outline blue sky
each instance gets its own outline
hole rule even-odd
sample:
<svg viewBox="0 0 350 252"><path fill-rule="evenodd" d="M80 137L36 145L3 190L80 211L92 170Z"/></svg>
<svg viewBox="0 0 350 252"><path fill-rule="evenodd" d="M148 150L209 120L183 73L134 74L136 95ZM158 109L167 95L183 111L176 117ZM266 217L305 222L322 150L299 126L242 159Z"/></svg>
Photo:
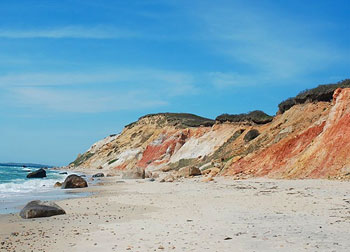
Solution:
<svg viewBox="0 0 350 252"><path fill-rule="evenodd" d="M348 61L350 54L350 25L348 15L350 8L348 1L294 0L225 1L221 0L168 1L146 0L139 1L69 0L52 1L16 0L3 0L0 4L0 161L37 162L58 165L65 165L74 159L79 152L83 152L94 142L110 134L120 132L125 125L148 113L165 112L188 112L211 118L223 113L240 113L260 109L270 114L275 114L279 102L303 90L321 84L337 82L349 77Z"/></svg>

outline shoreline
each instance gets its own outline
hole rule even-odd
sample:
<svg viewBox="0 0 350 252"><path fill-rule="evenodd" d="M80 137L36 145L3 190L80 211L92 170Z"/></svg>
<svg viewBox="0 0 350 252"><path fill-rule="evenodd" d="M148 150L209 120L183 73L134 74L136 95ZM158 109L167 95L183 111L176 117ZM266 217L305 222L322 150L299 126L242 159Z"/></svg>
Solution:
<svg viewBox="0 0 350 252"><path fill-rule="evenodd" d="M262 179L236 180L220 177L209 183L202 182L200 178L185 179L171 183L152 182L148 180L121 180L117 177L103 178L98 186L86 188L95 192L88 197L62 200L55 202L65 209L68 214L44 218L25 220L16 215L0 215L0 241L4 251L123 251L230 251L296 251L304 250L311 251L347 251L350 244L347 235L350 225L348 214L350 209L349 182L324 180L282 180Z"/></svg>
<svg viewBox="0 0 350 252"><path fill-rule="evenodd" d="M53 183L59 182L63 182L65 177L71 174L76 174L85 178L88 182L89 186L94 186L96 182L91 182L88 174L81 171L66 170L60 169L53 169L57 172L67 172L64 178L59 179L47 178L35 178L27 180L24 180L24 182L42 182L43 190L37 189L37 187L35 191L27 192L18 192L18 194L11 197L0 198L0 204L1 202L0 211L0 215L4 214L19 213L22 208L29 202L33 200L40 200L57 201L65 199L74 198L85 197L89 194L84 192L79 192L76 190L67 189L63 190L60 188L55 188ZM47 184L44 180L48 180L52 183Z"/></svg>

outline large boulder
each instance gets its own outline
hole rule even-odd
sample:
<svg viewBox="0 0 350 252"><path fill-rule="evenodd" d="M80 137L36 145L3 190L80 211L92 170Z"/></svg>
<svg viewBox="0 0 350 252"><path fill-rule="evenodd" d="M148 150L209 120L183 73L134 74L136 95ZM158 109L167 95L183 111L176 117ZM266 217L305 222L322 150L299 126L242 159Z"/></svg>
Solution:
<svg viewBox="0 0 350 252"><path fill-rule="evenodd" d="M42 168L40 168L40 169L30 173L27 176L27 178L42 178L46 177L46 171Z"/></svg>
<svg viewBox="0 0 350 252"><path fill-rule="evenodd" d="M66 214L65 210L53 202L36 200L37 201L32 201L27 204L20 212L20 216L25 219L33 218L48 217L56 215L59 215Z"/></svg>
<svg viewBox="0 0 350 252"><path fill-rule="evenodd" d="M141 169L143 168L136 167L136 168L130 170L124 171L122 175L122 179L144 179L145 177L145 170Z"/></svg>
<svg viewBox="0 0 350 252"><path fill-rule="evenodd" d="M92 176L93 177L104 177L105 176L104 173L97 173Z"/></svg>
<svg viewBox="0 0 350 252"><path fill-rule="evenodd" d="M194 166L186 166L188 167L184 167L179 170L177 174L180 177L189 177L201 175L201 172L199 168Z"/></svg>
<svg viewBox="0 0 350 252"><path fill-rule="evenodd" d="M88 187L86 180L79 176L74 174L73 174L71 175L70 175L66 178L61 187L62 189L77 188L81 188Z"/></svg>

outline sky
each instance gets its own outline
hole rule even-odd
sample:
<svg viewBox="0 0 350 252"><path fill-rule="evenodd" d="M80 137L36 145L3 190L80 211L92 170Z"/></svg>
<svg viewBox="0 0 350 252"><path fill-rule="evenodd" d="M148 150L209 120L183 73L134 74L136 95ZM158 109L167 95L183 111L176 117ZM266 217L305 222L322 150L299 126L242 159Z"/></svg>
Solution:
<svg viewBox="0 0 350 252"><path fill-rule="evenodd" d="M93 143L111 134L118 133L129 123L148 113L167 112L187 112L210 118L214 118L223 113L235 114L260 109L271 115L276 114L278 103L304 90L322 84L333 83L349 78L348 60L350 55L350 24L348 16L350 4L347 0L286 0L282 1L264 0L227 1L223 0L138 0L63 0L57 1L1 0L0 8L0 162L31 162L58 165L66 165L88 149Z"/></svg>

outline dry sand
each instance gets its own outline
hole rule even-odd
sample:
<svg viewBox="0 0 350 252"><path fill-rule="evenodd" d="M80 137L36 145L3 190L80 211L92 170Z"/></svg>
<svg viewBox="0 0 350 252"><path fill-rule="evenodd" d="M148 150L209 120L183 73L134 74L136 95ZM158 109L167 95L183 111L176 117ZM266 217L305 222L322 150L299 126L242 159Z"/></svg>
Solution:
<svg viewBox="0 0 350 252"><path fill-rule="evenodd" d="M350 251L350 240L347 235L350 228L350 182L319 180L274 180L260 179L237 181L218 177L214 182L205 183L198 179L187 179L179 182L167 183L151 182L147 180L126 180L122 183L115 178L105 178L105 185L85 189L98 191L95 195L85 198L64 200L57 203L67 211L67 215L28 220L23 220L16 214L0 216L0 251L46 251L50 252L61 251L212 251Z"/></svg>

